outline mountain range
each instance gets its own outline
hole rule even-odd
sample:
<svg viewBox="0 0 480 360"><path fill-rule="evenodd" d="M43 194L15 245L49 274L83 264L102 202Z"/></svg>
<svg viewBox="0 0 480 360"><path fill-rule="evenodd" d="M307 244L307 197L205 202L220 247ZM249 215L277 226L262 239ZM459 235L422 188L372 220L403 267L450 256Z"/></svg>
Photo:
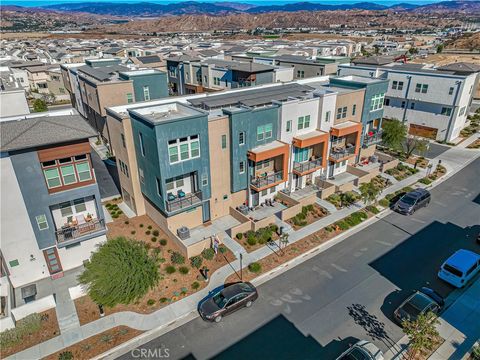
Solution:
<svg viewBox="0 0 480 360"><path fill-rule="evenodd" d="M418 11L422 12L463 11L480 11L480 2L468 0L452 0L419 6L409 3L401 3L390 6L369 2L361 2L353 4L325 4L313 2L301 2L278 5L272 5L260 6L246 3L228 2L199 2L193 1L165 4L161 4L145 2L133 3L113 3L99 2L67 3L43 6L42 8L56 11L79 12L103 15L143 17L154 17L172 15L186 15L203 14L216 15L242 13L256 14L274 12L320 11L349 10L367 10Z"/></svg>

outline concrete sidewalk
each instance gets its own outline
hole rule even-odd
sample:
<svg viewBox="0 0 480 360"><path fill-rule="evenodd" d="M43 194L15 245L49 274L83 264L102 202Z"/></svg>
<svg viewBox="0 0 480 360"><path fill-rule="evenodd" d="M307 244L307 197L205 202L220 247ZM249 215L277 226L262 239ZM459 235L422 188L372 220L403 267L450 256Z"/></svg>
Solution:
<svg viewBox="0 0 480 360"><path fill-rule="evenodd" d="M447 299L447 308L439 318L440 324L437 329L440 335L446 341L428 358L432 360L467 360L469 357L469 352L474 345L480 338L480 277L479 276L471 286L465 290L459 289L454 291ZM404 336L394 347L384 354L385 360L392 360L402 359L408 347L408 337ZM448 306L448 301L451 297L455 300Z"/></svg>
<svg viewBox="0 0 480 360"><path fill-rule="evenodd" d="M121 325L144 331L149 331L148 334L157 334L165 329L181 322L196 312L198 304L202 299L209 295L211 291L222 285L229 276L239 271L239 260L224 266L213 273L206 288L150 314L145 315L132 312L119 312L78 327L56 337L11 356L7 359L29 359L40 358L61 350L67 346ZM433 186L443 181L475 159L480 155L480 151L453 147L434 159L434 166L440 159L447 169L447 175L434 182ZM294 243L343 218L364 207L364 203L360 202L348 208L340 209L321 219L296 231L290 230L289 244ZM278 249L273 245L265 246L251 253L244 252L238 247L238 243L231 239L227 239L227 246L235 245L233 250L237 253L244 253L243 266L247 266L251 262L260 260ZM417 173L392 185L383 191L379 198L413 184L426 175L424 168ZM347 235L343 233L324 244L326 246L341 241L350 235L349 229ZM360 225L352 230L363 227ZM367 226L364 222L362 226Z"/></svg>

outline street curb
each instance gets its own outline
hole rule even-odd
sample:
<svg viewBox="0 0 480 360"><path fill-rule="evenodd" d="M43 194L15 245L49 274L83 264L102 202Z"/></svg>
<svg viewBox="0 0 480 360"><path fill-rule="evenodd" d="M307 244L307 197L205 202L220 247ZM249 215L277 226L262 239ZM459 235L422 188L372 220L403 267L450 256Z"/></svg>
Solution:
<svg viewBox="0 0 480 360"><path fill-rule="evenodd" d="M296 257L253 279L251 282L258 286L282 274L291 268L301 264L317 255L342 242L351 236L391 214L394 211L387 207L382 210L377 214L366 220L360 224L343 232L342 233ZM94 360L107 359L114 359L132 350L137 347L146 343L198 317L198 312L195 310L181 316L169 324L164 324L156 328L152 329L93 358ZM460 167L447 173L424 188L433 188L445 181L479 158L480 154L469 160ZM417 179L412 185L418 182ZM456 290L449 295L451 296Z"/></svg>

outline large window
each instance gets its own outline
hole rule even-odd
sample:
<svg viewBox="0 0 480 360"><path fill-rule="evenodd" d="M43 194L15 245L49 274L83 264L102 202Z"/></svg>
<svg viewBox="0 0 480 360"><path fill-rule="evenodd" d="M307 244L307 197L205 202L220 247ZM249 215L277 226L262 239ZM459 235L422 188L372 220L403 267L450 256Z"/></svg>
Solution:
<svg viewBox="0 0 480 360"><path fill-rule="evenodd" d="M346 118L347 114L347 108L346 106L344 107L338 108L337 111L336 119L339 119Z"/></svg>
<svg viewBox="0 0 480 360"><path fill-rule="evenodd" d="M39 230L44 230L49 228L48 223L45 215L44 214L36 216L36 220Z"/></svg>
<svg viewBox="0 0 480 360"><path fill-rule="evenodd" d="M402 81L393 81L392 84L392 89L395 90L402 90L403 88L404 82Z"/></svg>
<svg viewBox="0 0 480 360"><path fill-rule="evenodd" d="M310 115L306 115L308 116L302 116L298 118L298 124L297 126L298 130L304 129L309 127L310 125Z"/></svg>
<svg viewBox="0 0 480 360"><path fill-rule="evenodd" d="M260 126L257 127L257 141L260 141L271 138L273 134L272 131L272 124L270 123L268 124L267 124Z"/></svg>
<svg viewBox="0 0 480 360"><path fill-rule="evenodd" d="M60 187L90 180L93 178L89 160L87 154L77 156L42 162L42 168L47 185L49 189Z"/></svg>
<svg viewBox="0 0 480 360"><path fill-rule="evenodd" d="M245 132L240 132L239 135L239 145L244 145L245 143Z"/></svg>
<svg viewBox="0 0 480 360"><path fill-rule="evenodd" d="M451 115L452 109L448 107L442 107L441 111L441 115L443 115L450 116Z"/></svg>
<svg viewBox="0 0 480 360"><path fill-rule="evenodd" d="M375 111L383 108L384 102L384 95L382 92L381 94L377 94L372 97L370 107L370 111Z"/></svg>
<svg viewBox="0 0 480 360"><path fill-rule="evenodd" d="M309 158L310 149L308 148L295 148L295 152L294 157L295 162L304 162L308 160Z"/></svg>
<svg viewBox="0 0 480 360"><path fill-rule="evenodd" d="M133 103L133 95L132 93L128 93L126 94L127 102L128 103Z"/></svg>
<svg viewBox="0 0 480 360"><path fill-rule="evenodd" d="M415 92L418 93L427 93L428 89L428 84L425 84L417 83L415 88Z"/></svg>
<svg viewBox="0 0 480 360"><path fill-rule="evenodd" d="M200 152L199 139L198 135L193 135L180 139L170 140L168 144L168 151L170 164L176 163L178 162L200 157Z"/></svg>

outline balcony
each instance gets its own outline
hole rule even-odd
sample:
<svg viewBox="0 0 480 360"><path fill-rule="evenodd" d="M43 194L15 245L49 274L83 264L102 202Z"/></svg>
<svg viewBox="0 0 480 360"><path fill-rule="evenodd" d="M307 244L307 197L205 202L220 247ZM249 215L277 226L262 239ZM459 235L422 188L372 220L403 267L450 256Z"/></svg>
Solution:
<svg viewBox="0 0 480 360"><path fill-rule="evenodd" d="M251 179L251 185L256 191L260 191L277 184L282 182L283 180L283 170L278 171L270 173L267 173L261 176L253 177Z"/></svg>
<svg viewBox="0 0 480 360"><path fill-rule="evenodd" d="M382 137L383 131L381 130L375 132L371 132L371 136L369 133L365 134L363 144L364 146L368 146L374 144L380 143L382 141Z"/></svg>
<svg viewBox="0 0 480 360"><path fill-rule="evenodd" d="M166 201L166 211L171 213L202 203L202 193L203 192L199 191L194 193L185 194L185 196Z"/></svg>
<svg viewBox="0 0 480 360"><path fill-rule="evenodd" d="M346 147L348 148L336 149L332 149L329 158L332 161L338 162L339 161L352 156L355 155L355 147Z"/></svg>
<svg viewBox="0 0 480 360"><path fill-rule="evenodd" d="M294 162L293 166L293 170L296 174L301 176L307 174L316 170L322 167L322 158L318 158L316 159L300 163L298 162Z"/></svg>
<svg viewBox="0 0 480 360"><path fill-rule="evenodd" d="M104 230L105 230L105 224L103 219L92 219L84 223L71 226L65 226L60 229L56 231L56 237L59 244L80 238L87 235Z"/></svg>

